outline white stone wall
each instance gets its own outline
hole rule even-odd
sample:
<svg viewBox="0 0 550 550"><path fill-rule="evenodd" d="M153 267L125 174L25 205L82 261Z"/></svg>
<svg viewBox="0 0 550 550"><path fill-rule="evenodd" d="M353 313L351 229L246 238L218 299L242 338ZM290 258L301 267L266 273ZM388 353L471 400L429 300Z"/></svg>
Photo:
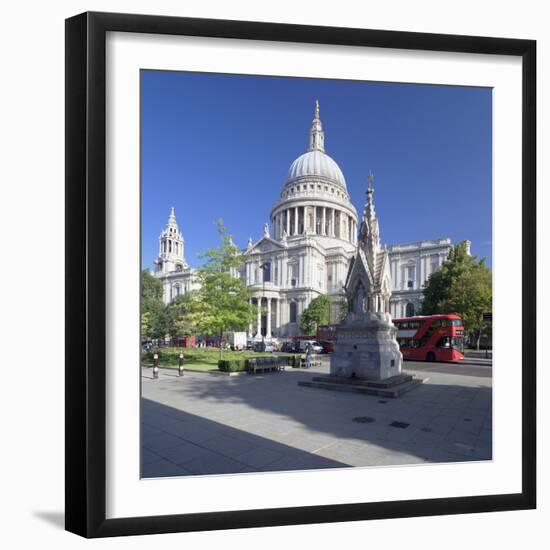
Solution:
<svg viewBox="0 0 550 550"><path fill-rule="evenodd" d="M393 318L408 317L407 308L409 303L409 314L413 307L415 316L419 312L422 299L422 290L430 275L440 267L447 258L452 246L449 238L443 238L409 243L392 245L388 247L390 259L390 268L393 284L392 295L390 301L390 312Z"/></svg>

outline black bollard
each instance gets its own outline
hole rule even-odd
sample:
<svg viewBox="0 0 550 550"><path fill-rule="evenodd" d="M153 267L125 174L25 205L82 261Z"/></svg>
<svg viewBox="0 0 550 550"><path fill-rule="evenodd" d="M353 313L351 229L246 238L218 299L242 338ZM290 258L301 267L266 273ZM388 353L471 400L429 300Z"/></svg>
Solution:
<svg viewBox="0 0 550 550"><path fill-rule="evenodd" d="M158 364L159 360L159 356L157 352L156 351L153 355L153 379L158 379L159 377L159 369Z"/></svg>
<svg viewBox="0 0 550 550"><path fill-rule="evenodd" d="M180 377L184 375L183 370L184 372L184 356L183 352L180 352L179 357L179 361L178 376L180 376Z"/></svg>

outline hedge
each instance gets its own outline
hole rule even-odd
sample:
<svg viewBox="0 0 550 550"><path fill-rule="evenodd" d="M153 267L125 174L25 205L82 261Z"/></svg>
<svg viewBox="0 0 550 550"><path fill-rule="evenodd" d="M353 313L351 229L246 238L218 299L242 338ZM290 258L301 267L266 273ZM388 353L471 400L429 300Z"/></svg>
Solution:
<svg viewBox="0 0 550 550"><path fill-rule="evenodd" d="M293 355L288 357L288 364L293 367L298 368L300 367L300 363L302 358L302 355Z"/></svg>
<svg viewBox="0 0 550 550"><path fill-rule="evenodd" d="M246 370L247 363L247 359L234 359L230 360L218 360L218 370L225 372L238 372Z"/></svg>

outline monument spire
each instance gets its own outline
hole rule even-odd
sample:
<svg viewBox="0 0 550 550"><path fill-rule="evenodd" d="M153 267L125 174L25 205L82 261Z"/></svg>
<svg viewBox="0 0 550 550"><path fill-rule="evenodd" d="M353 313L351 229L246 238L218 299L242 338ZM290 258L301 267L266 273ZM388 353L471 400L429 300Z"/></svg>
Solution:
<svg viewBox="0 0 550 550"><path fill-rule="evenodd" d="M374 201L374 189L373 185L374 177L373 173L369 169L368 179L368 185L366 193L367 197L363 212L361 225L359 233L359 242L365 252L372 257L380 250L379 225L375 210Z"/></svg>
<svg viewBox="0 0 550 550"><path fill-rule="evenodd" d="M317 99L315 102L315 108L314 117L312 122L312 126L310 132L310 141L308 151L313 151L317 150L323 152L325 151L324 146L324 133L322 127L322 123L319 114L319 102Z"/></svg>

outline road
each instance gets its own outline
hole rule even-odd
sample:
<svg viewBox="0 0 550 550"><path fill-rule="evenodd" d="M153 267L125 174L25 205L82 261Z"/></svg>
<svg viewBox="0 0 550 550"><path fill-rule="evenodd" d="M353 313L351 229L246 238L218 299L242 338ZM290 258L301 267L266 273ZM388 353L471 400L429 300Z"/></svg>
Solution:
<svg viewBox="0 0 550 550"><path fill-rule="evenodd" d="M410 361L403 361L403 370L408 371L413 371L426 374L431 372L469 376L475 377L492 378L492 365L489 361L485 364L478 361L474 362L447 363Z"/></svg>

